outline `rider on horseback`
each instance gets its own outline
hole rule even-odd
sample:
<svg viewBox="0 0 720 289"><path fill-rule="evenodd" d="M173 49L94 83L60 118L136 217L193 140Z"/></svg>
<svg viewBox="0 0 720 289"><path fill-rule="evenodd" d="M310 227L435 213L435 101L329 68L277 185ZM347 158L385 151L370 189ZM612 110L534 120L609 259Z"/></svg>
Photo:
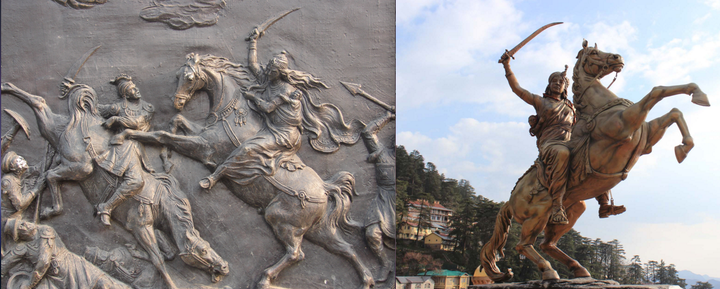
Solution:
<svg viewBox="0 0 720 289"><path fill-rule="evenodd" d="M566 76L567 66L565 71L552 73L549 78L549 83L542 97L531 93L519 86L518 82L510 68L509 57L503 57L502 63L506 72L506 78L514 93L527 103L533 106L538 114L529 118L530 126L530 134L537 137L537 146L539 150L539 159L545 166L544 174L547 180L548 193L553 197L550 224L567 224L568 220L562 205L563 197L565 193L568 176L570 153L566 143L570 140L572 127L575 122L575 110L571 101L567 99L567 89L569 82Z"/></svg>
<svg viewBox="0 0 720 289"><path fill-rule="evenodd" d="M200 186L209 190L221 177L228 177L242 185L247 184L259 176L273 176L277 168L281 167L291 171L302 169L306 165L295 155L300 148L302 132L305 128L315 136L309 141L316 150L329 153L337 150L339 142L352 144L358 141L364 124L354 120L350 126L344 123L341 112L332 104L314 104L308 95L308 90L313 89L328 88L320 79L306 72L289 69L288 54L284 51L274 56L264 68L259 65L257 59L257 41L261 34L256 28L249 37L249 49L248 56L250 69L260 84L250 88L242 94L253 103L264 119L263 128L254 136L235 149L231 154L213 173L200 181ZM260 90L260 94L256 96L252 89Z"/></svg>
<svg viewBox="0 0 720 289"><path fill-rule="evenodd" d="M144 181L142 177L142 169L152 172L144 152L143 146L136 141L129 140L116 145L97 158L97 162L102 168L115 175L122 178L122 182L107 201L98 205L97 210L101 217L101 221L105 226L110 226L110 217L112 210L128 198L136 195L141 192L144 186ZM117 85L118 95L125 100L121 102L109 105L98 105L98 109L102 116L107 119L103 126L110 128L123 129L128 128L147 132L150 128L150 121L154 113L154 109L152 105L142 100L140 92L132 81L132 78L126 75L120 75L110 83Z"/></svg>
<svg viewBox="0 0 720 289"><path fill-rule="evenodd" d="M546 180L548 192L552 197L552 212L549 223L554 224L568 224L568 219L562 204L567 185L569 171L570 151L567 144L570 139L572 128L575 122L575 109L571 101L567 99L569 81L566 75L568 65L565 66L565 71L552 73L548 79L549 83L542 97L531 93L520 86L509 65L509 56L504 56L502 60L508 82L514 93L527 103L533 106L538 114L529 117L530 129L530 134L537 137L537 146L539 150L539 159L545 167L543 173ZM596 198L600 204L600 217L604 218L610 215L620 214L626 210L624 206L608 205L609 191Z"/></svg>

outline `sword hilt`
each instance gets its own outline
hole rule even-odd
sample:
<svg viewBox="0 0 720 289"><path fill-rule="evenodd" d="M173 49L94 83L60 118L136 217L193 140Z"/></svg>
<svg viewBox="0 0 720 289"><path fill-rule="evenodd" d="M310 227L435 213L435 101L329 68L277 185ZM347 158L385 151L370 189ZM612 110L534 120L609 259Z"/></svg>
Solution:
<svg viewBox="0 0 720 289"><path fill-rule="evenodd" d="M513 59L513 60L515 59L514 56L509 54L509 50L506 49L504 54L503 54L498 62L498 63L502 63L503 61L509 57Z"/></svg>

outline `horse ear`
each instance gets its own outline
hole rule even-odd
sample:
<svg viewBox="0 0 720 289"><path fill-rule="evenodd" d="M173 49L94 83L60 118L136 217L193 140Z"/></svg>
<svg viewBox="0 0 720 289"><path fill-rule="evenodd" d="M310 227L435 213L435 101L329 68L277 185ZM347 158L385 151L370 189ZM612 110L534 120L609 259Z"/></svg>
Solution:
<svg viewBox="0 0 720 289"><path fill-rule="evenodd" d="M576 59L580 59L580 58L584 51L584 49L581 49L578 53L576 57Z"/></svg>
<svg viewBox="0 0 720 289"><path fill-rule="evenodd" d="M583 48L587 48L588 44L588 41L585 39L583 39L582 46Z"/></svg>
<svg viewBox="0 0 720 289"><path fill-rule="evenodd" d="M595 43L594 48L597 49L597 43Z"/></svg>

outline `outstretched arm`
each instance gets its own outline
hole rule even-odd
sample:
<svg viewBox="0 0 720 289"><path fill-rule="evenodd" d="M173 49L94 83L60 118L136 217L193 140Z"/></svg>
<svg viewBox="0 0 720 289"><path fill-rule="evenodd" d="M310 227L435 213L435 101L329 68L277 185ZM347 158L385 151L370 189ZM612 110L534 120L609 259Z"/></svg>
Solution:
<svg viewBox="0 0 720 289"><path fill-rule="evenodd" d="M517 95L524 101L529 104L535 106L540 101L539 97L534 95L520 86L516 78L509 65L510 57L504 57L502 63L506 73L506 77L509 84L513 92Z"/></svg>
<svg viewBox="0 0 720 289"><path fill-rule="evenodd" d="M248 38L249 43L248 46L248 64L250 69L257 79L261 73L261 68L257 60L257 41L260 35L260 34L256 27L251 33L251 34Z"/></svg>

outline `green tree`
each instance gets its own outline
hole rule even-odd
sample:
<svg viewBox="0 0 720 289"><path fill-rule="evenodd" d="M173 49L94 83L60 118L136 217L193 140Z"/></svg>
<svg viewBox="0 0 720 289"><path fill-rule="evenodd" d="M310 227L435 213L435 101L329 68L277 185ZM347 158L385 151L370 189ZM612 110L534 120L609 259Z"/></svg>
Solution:
<svg viewBox="0 0 720 289"><path fill-rule="evenodd" d="M643 271L643 266L639 255L635 255L630 261L630 264L628 268L628 272L626 276L623 280L623 283L628 284L641 284L645 282L645 275Z"/></svg>
<svg viewBox="0 0 720 289"><path fill-rule="evenodd" d="M714 287L708 282L702 282L698 281L696 284L691 286L691 289L713 289Z"/></svg>

